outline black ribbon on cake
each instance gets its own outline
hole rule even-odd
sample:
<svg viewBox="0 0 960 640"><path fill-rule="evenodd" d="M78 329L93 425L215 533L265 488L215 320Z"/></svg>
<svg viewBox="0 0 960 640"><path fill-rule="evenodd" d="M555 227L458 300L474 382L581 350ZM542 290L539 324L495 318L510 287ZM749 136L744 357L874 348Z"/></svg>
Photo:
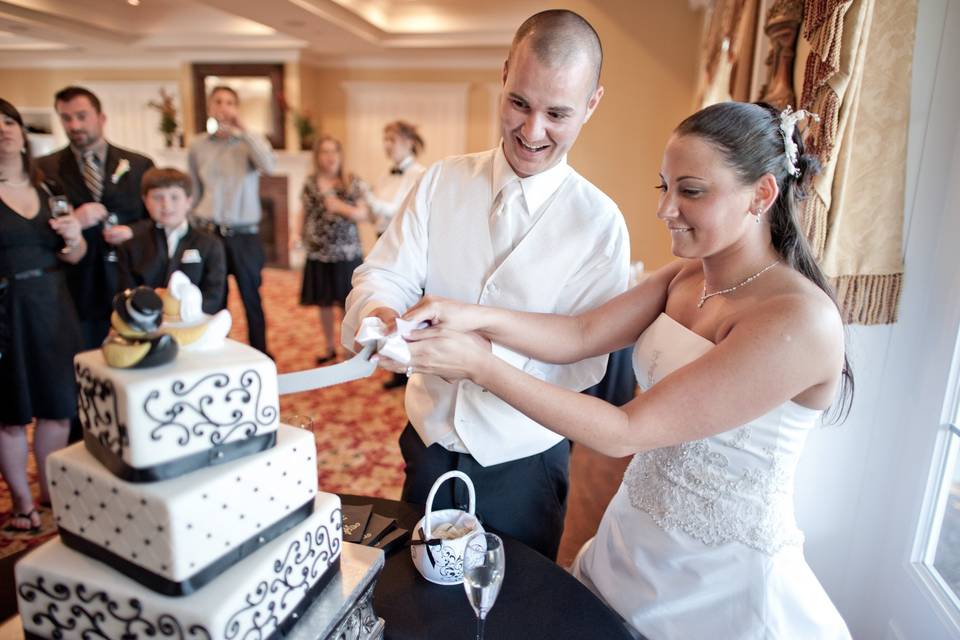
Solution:
<svg viewBox="0 0 960 640"><path fill-rule="evenodd" d="M104 563L155 592L166 596L182 596L191 594L211 581L238 562L278 536L304 520L314 512L315 499L311 497L308 501L267 528L255 534L202 569L183 581L173 581L132 562L105 548L61 527L59 529L60 537L65 545L87 556Z"/></svg>
<svg viewBox="0 0 960 640"><path fill-rule="evenodd" d="M228 443L214 446L209 449L192 454L167 462L147 467L133 467L111 450L94 435L84 429L84 442L87 450L113 474L123 480L134 483L145 483L171 479L195 470L227 462L245 456L261 452L271 448L275 445L277 435L275 431Z"/></svg>

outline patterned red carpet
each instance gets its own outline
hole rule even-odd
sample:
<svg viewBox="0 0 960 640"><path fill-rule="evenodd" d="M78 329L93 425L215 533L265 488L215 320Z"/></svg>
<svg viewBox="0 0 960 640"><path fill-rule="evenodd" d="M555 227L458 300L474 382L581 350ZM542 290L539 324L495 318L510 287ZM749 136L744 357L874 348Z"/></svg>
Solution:
<svg viewBox="0 0 960 640"><path fill-rule="evenodd" d="M403 474L402 462L396 441L406 421L402 390L384 391L381 385L390 375L379 370L370 378L321 390L283 397L280 401L282 418L298 415L311 418L317 443L319 482L322 490L394 498L399 497ZM263 299L268 322L268 344L281 373L313 367L316 356L327 351L319 324L319 314L316 307L299 307L300 272L269 269L264 272ZM39 534L14 533L0 529L0 558L43 542L55 532L49 508L42 511L43 527ZM246 343L245 317L235 288L232 284L229 305L234 321L231 337ZM6 485L0 482L0 528L11 517L11 501ZM35 465L31 455L29 474L35 498L39 495Z"/></svg>

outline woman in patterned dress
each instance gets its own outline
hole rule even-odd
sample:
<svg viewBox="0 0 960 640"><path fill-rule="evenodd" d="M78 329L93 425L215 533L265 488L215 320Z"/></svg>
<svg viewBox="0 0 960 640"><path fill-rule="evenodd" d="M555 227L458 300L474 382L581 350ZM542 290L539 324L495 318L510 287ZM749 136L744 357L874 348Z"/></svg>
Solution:
<svg viewBox="0 0 960 640"><path fill-rule="evenodd" d="M314 172L306 180L302 193L303 226L301 238L293 241L302 243L306 254L300 303L304 305L316 305L320 307L320 316L326 352L317 358L318 365L336 358L335 308L339 308L341 313L351 288L351 280L354 269L362 263L362 249L356 222L372 221L370 212L362 197L368 188L358 177L344 173L341 142L330 136L322 136L315 143L313 149Z"/></svg>

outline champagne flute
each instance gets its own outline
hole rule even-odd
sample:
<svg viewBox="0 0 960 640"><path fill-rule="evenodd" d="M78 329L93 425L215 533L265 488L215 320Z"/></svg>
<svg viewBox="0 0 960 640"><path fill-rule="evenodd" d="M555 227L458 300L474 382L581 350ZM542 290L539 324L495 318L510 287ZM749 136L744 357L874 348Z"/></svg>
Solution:
<svg viewBox="0 0 960 640"><path fill-rule="evenodd" d="M52 217L57 218L64 217L70 215L72 208L68 199L65 195L54 195L49 198L48 202ZM71 249L67 247L62 248L59 253L65 254L70 253Z"/></svg>
<svg viewBox="0 0 960 640"><path fill-rule="evenodd" d="M108 230L119 223L119 219L116 213L109 213L103 222L103 226L104 230ZM108 262L118 262L118 257L116 251L113 247L111 244L104 259Z"/></svg>
<svg viewBox="0 0 960 640"><path fill-rule="evenodd" d="M473 535L468 539L464 554L464 578L463 582L467 597L477 616L477 625L476 640L483 640L485 619L497 599L505 571L505 560L503 542L496 534L480 532Z"/></svg>

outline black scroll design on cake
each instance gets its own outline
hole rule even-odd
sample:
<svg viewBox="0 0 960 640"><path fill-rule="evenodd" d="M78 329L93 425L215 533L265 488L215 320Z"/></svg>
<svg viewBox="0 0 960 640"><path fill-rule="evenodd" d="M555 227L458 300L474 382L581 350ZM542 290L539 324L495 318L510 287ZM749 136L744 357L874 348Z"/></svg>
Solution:
<svg viewBox="0 0 960 640"><path fill-rule="evenodd" d="M18 593L25 602L32 603L39 600L47 604L43 611L32 614L30 618L33 624L44 626L43 637L59 640L64 637L64 631L69 631L71 636L86 638L129 638L148 637L171 638L177 640L212 640L211 634L204 626L195 624L186 626L174 616L164 613L151 620L143 615L143 605L139 599L114 600L105 590L91 591L81 582L72 587L58 581L49 588L44 577L39 576L35 583L25 582L19 586ZM118 623L123 625L123 634L111 633L111 627Z"/></svg>
<svg viewBox="0 0 960 640"><path fill-rule="evenodd" d="M119 456L129 445L127 426L121 422L116 391L112 381L100 379L94 375L90 368L79 363L75 363L75 376L78 383L78 405L81 422L86 431L95 437L103 447Z"/></svg>
<svg viewBox="0 0 960 640"><path fill-rule="evenodd" d="M177 445L186 446L193 437L201 438L208 437L211 444L216 446L228 441L235 432L241 431L246 438L256 434L259 428L271 425L277 419L278 407L270 405L261 406L262 381L258 372L252 369L242 373L235 383L226 373L211 373L191 385L179 380L171 383L172 404L167 408L160 407L162 393L158 390L151 391L144 402L143 411L155 424L150 433L152 439L156 441L163 439L168 432L173 432ZM247 406L252 407L252 411L246 412L242 409Z"/></svg>
<svg viewBox="0 0 960 640"><path fill-rule="evenodd" d="M341 541L339 535L331 535L331 531L339 531L342 526L342 515L340 509L336 509L330 517L330 526L322 524L290 543L284 555L273 563L273 573L258 583L253 592L244 597L245 606L228 618L224 634L226 640L241 638L245 640L268 640L287 630L309 603L331 579L339 565Z"/></svg>

